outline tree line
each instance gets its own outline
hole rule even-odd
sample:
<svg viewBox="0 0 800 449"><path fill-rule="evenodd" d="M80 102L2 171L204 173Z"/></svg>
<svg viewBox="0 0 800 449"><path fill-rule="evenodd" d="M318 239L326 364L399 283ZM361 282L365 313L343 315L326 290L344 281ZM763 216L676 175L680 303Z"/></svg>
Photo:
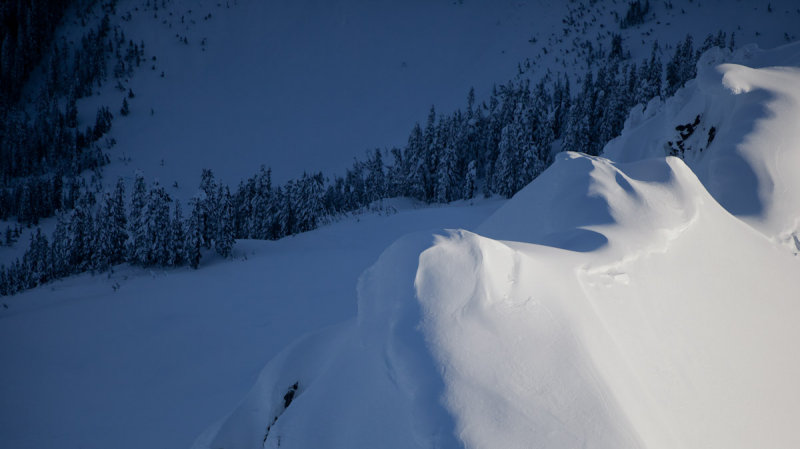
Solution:
<svg viewBox="0 0 800 449"><path fill-rule="evenodd" d="M231 193L229 187L216 181L210 169L202 172L199 193L191 202L189 216L184 218L180 203L157 183L148 188L141 174L134 181L130 199L127 203L122 179L112 192L96 193L74 181L58 184L54 178L39 181L41 191L48 193L52 206L43 214L59 211L57 228L49 240L38 228L25 255L0 271L0 294L10 294L65 276L85 272L103 272L122 262L140 266L190 266L197 269L205 248L230 257L235 238L274 239L309 231L342 215L363 210L376 201L397 196L410 197L428 203L443 203L472 198L479 194L511 197L552 163L552 144L559 142L560 148L598 155L607 141L620 134L626 115L633 106L674 91L694 75L696 61L701 51L714 45L726 45L724 32L707 38L702 47L695 51L690 35L676 48L673 58L663 67L657 42L653 47L649 58L639 64L623 59L624 52L617 52L595 71L586 72L577 94L573 96L568 76L545 77L533 86L527 79L517 79L495 87L487 100L477 104L473 89L468 93L465 109L438 115L432 106L426 121L413 127L405 147L371 151L343 174L327 178L322 173L308 174L274 187L269 169L263 167ZM36 190L29 188L16 204L33 204Z"/></svg>
<svg viewBox="0 0 800 449"><path fill-rule="evenodd" d="M102 139L111 129L114 115L107 106L98 107L94 121L88 124L79 124L77 100L93 94L94 89L109 79L108 66L116 59L111 76L117 80L117 87L124 92L122 82L144 61L144 45L126 39L124 32L119 26L110 26L109 14L115 14L116 0L100 3L98 16L96 0L51 1L14 0L0 4L0 70L0 221L15 217L19 223L29 226L37 224L39 219L52 216L58 210L73 208L76 178L86 171L92 169L99 178L101 167L110 161L104 151L115 143L113 139ZM68 7L76 9L75 19L81 22L87 31L75 42L54 38L54 30ZM21 94L23 86L35 67L39 67L43 75L24 99ZM133 92L128 89L128 97L133 98Z"/></svg>

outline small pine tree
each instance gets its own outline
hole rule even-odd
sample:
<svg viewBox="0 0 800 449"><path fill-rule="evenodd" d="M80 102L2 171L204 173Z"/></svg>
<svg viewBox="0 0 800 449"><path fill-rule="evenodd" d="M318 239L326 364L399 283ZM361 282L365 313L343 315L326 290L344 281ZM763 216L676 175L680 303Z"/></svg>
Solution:
<svg viewBox="0 0 800 449"><path fill-rule="evenodd" d="M122 107L121 105L120 113L122 116L126 116L130 114L129 106L127 100L127 98L123 98Z"/></svg>

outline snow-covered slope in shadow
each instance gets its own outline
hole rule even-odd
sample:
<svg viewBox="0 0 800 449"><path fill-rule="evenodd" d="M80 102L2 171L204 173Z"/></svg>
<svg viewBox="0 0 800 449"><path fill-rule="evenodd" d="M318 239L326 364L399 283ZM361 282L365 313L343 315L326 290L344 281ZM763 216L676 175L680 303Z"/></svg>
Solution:
<svg viewBox="0 0 800 449"><path fill-rule="evenodd" d="M716 69L721 87L713 87L707 73L663 107L651 103L649 120L630 120L628 134L607 149L625 162L571 153L562 154L552 167L493 214L475 233L454 230L431 239L430 234L412 235L394 243L360 279L358 319L302 341L267 366L257 385L236 411L197 440L197 448L290 447L643 448L800 448L796 405L800 400L800 361L794 345L799 338L800 259L775 243L791 217L800 216L795 185L800 154L787 120L798 116L796 70L781 68L758 69L724 65ZM664 143L653 145L681 113L692 118L701 111L703 118L684 142L686 160L663 155ZM702 124L716 127L715 138L702 152L688 153ZM796 47L786 47L769 54L752 52L759 65L773 65ZM759 214L739 213L735 208L748 206L748 195L760 204ZM283 398L297 381L297 397L288 406ZM738 164L725 163L726 155L736 155Z"/></svg>
<svg viewBox="0 0 800 449"><path fill-rule="evenodd" d="M417 327L420 315L419 306L414 299L413 279L419 254L431 244L430 233L421 233L404 237L389 247L374 265L363 274L359 283L359 315L357 319L306 338L288 348L265 367L251 393L231 415L199 438L195 446L207 448L298 447L365 447L397 448L430 447L454 448L459 446L454 434L451 416L438 404L443 390L441 378ZM295 381L298 387L295 397L288 406L283 398Z"/></svg>

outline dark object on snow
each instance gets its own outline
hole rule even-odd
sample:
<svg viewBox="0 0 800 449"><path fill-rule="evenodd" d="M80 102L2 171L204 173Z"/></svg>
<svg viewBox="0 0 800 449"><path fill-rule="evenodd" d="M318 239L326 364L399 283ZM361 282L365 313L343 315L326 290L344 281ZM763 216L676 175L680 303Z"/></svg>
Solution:
<svg viewBox="0 0 800 449"><path fill-rule="evenodd" d="M284 400L284 410L287 409L292 402L294 398L299 386L299 382L295 382L287 391L283 398ZM279 415L274 417L271 423L267 426L265 434L263 439L262 444L266 442L272 428L278 420ZM278 436L278 445L280 445L280 436Z"/></svg>
<svg viewBox="0 0 800 449"><path fill-rule="evenodd" d="M715 137L716 133L716 128L712 126L709 130L708 132L708 136L707 147L712 143Z"/></svg>
<svg viewBox="0 0 800 449"><path fill-rule="evenodd" d="M295 394L298 388L298 382L295 382L289 389L285 395L284 396L284 407L286 410L293 400L295 396Z"/></svg>
<svg viewBox="0 0 800 449"><path fill-rule="evenodd" d="M694 133L696 128L701 123L701 116L697 115L693 122L676 126L675 130L679 132L679 138L673 144L673 141L668 141L667 144L670 149L670 155L677 156L684 158L685 152L687 148L685 144L686 140ZM713 140L713 137L709 138ZM711 132L709 134L711 137Z"/></svg>

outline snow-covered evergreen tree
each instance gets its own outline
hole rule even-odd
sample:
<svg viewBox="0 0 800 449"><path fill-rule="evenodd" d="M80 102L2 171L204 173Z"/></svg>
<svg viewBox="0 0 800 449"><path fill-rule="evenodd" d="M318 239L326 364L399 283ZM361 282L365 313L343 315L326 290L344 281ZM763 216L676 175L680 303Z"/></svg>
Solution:
<svg viewBox="0 0 800 449"><path fill-rule="evenodd" d="M183 264L187 261L186 246L186 235L185 226L180 201L176 199L173 210L174 211L170 226L170 244L168 265L173 266L179 266Z"/></svg>
<svg viewBox="0 0 800 449"><path fill-rule="evenodd" d="M144 216L146 249L144 261L144 265L168 265L171 258L169 251L171 247L170 238L171 238L170 215L169 203L171 200L164 188L156 183L155 187L150 190Z"/></svg>
<svg viewBox="0 0 800 449"><path fill-rule="evenodd" d="M381 151L377 149L368 156L366 163L366 189L369 193L365 201L369 203L379 199L385 198L387 187L386 176L384 172L384 165Z"/></svg>
<svg viewBox="0 0 800 449"><path fill-rule="evenodd" d="M202 210L201 223L204 244L206 249L212 249L214 245L214 241L219 223L219 217L220 205L217 196L217 184L214 178L213 172L209 169L203 169L200 186L201 195L198 199Z"/></svg>
<svg viewBox="0 0 800 449"><path fill-rule="evenodd" d="M52 267L53 278L60 278L68 275L70 270L69 265L69 250L71 246L70 238L68 228L68 222L64 213L57 214L57 223L52 238L52 243L50 249L50 259Z"/></svg>
<svg viewBox="0 0 800 449"><path fill-rule="evenodd" d="M462 198L467 199L473 198L476 192L477 184L477 165L475 160L471 160L468 165L463 186L462 194Z"/></svg>
<svg viewBox="0 0 800 449"><path fill-rule="evenodd" d="M26 255L26 259L28 259L28 269L30 272L32 286L36 286L49 281L52 277L52 265L50 251L50 247L46 236L42 233L41 228L37 227L36 232L32 235L30 247Z"/></svg>
<svg viewBox="0 0 800 449"><path fill-rule="evenodd" d="M94 221L88 197L89 193L84 193L72 213L69 228L69 232L71 236L69 252L69 261L73 273L79 273L94 268L94 257L97 252Z"/></svg>
<svg viewBox="0 0 800 449"><path fill-rule="evenodd" d="M455 151L450 145L441 151L436 173L436 192L435 201L442 203L446 203L458 199L460 193L459 184L460 180L457 175L457 159Z"/></svg>
<svg viewBox="0 0 800 449"><path fill-rule="evenodd" d="M218 215L218 223L216 227L216 235L214 240L215 244L215 249L217 253L224 257L230 257L235 241L234 239L233 220L233 207L229 190L227 186L223 187L221 186L217 195L218 200L220 205L220 209Z"/></svg>
<svg viewBox="0 0 800 449"><path fill-rule="evenodd" d="M406 188L404 194L421 200L425 198L425 185L427 178L427 167L425 155L425 143L420 125L416 123L410 134L406 151L407 177L405 181Z"/></svg>
<svg viewBox="0 0 800 449"><path fill-rule="evenodd" d="M141 173L137 173L135 179L131 199L131 204L128 222L129 230L128 261L133 264L143 265L147 265L149 246L147 240L145 217L145 210L147 199L147 192L144 178Z"/></svg>
<svg viewBox="0 0 800 449"><path fill-rule="evenodd" d="M203 217L204 213L201 199L195 197L192 201L192 211L186 229L186 235L185 248L187 261L192 268L198 268L200 260L202 256L202 249L205 244L203 237Z"/></svg>

